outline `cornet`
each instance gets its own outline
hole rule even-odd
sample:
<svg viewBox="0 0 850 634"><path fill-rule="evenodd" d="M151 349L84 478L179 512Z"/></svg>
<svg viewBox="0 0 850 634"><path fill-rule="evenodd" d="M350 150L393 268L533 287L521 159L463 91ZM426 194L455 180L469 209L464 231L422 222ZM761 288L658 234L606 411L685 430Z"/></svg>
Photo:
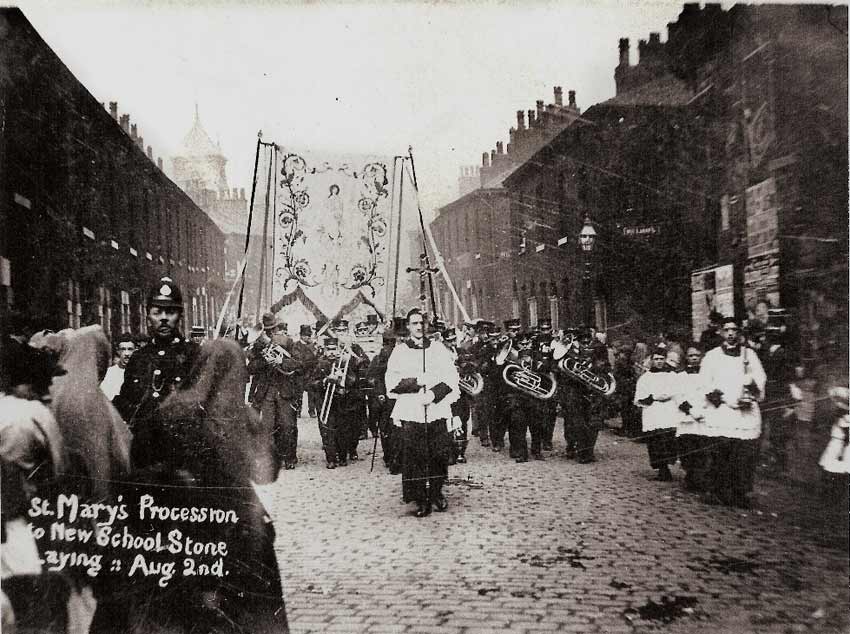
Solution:
<svg viewBox="0 0 850 634"><path fill-rule="evenodd" d="M459 383L459 388L467 394L474 397L480 395L484 387L484 380L481 374L476 372L460 376Z"/></svg>

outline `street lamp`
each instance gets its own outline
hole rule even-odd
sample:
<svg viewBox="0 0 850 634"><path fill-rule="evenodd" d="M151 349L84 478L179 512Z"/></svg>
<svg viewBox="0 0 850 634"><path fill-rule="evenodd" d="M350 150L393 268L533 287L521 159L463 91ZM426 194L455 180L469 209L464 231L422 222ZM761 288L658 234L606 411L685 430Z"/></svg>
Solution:
<svg viewBox="0 0 850 634"><path fill-rule="evenodd" d="M592 254L596 243L597 233L589 217L586 217L578 238L579 244L583 254L584 266L583 276L584 290L584 310L583 317L585 325L590 325L593 321L592 317L593 305L592 262Z"/></svg>

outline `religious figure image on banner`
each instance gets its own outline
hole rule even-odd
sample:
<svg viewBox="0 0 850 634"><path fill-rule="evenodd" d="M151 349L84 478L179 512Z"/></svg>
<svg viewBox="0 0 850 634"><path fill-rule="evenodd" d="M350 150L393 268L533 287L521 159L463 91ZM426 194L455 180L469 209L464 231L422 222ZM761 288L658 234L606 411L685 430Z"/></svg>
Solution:
<svg viewBox="0 0 850 634"><path fill-rule="evenodd" d="M276 252L273 291L275 301L300 290L325 318L331 319L362 302L382 307L386 298L387 258L391 205L387 161L376 157L340 157L316 160L308 154L282 154L275 185L277 217Z"/></svg>

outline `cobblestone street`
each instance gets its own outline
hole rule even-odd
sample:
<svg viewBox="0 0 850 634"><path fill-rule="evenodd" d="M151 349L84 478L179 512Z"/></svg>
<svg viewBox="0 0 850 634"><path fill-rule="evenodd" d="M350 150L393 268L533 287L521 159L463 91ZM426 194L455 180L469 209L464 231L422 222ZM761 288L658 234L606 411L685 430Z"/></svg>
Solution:
<svg viewBox="0 0 850 634"><path fill-rule="evenodd" d="M293 632L427 632L466 633L502 631L521 632L847 632L847 585L846 516L811 509L817 506L817 491L797 489L769 480L758 481L753 510L707 506L681 488L682 472L676 467L674 483L652 482L644 446L602 431L598 440L596 464L581 465L564 457L560 420L554 449L544 462L518 464L471 441L468 464L450 467L449 511L418 520L401 500L400 477L388 474L378 454L374 472L369 474L372 440L360 441L360 462L334 471L325 470L315 420L300 419L300 465L261 491L276 521L278 554Z"/></svg>

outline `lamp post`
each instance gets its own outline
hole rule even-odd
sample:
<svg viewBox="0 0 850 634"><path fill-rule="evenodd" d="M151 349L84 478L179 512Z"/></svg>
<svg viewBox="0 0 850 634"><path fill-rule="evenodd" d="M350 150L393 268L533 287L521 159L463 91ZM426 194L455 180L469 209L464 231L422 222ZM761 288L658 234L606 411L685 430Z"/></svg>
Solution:
<svg viewBox="0 0 850 634"><path fill-rule="evenodd" d="M583 295L584 305L583 318L585 325L590 326L593 322L592 316L593 304L592 256L596 241L597 233L589 217L586 217L578 238L583 258L583 280L584 290Z"/></svg>

